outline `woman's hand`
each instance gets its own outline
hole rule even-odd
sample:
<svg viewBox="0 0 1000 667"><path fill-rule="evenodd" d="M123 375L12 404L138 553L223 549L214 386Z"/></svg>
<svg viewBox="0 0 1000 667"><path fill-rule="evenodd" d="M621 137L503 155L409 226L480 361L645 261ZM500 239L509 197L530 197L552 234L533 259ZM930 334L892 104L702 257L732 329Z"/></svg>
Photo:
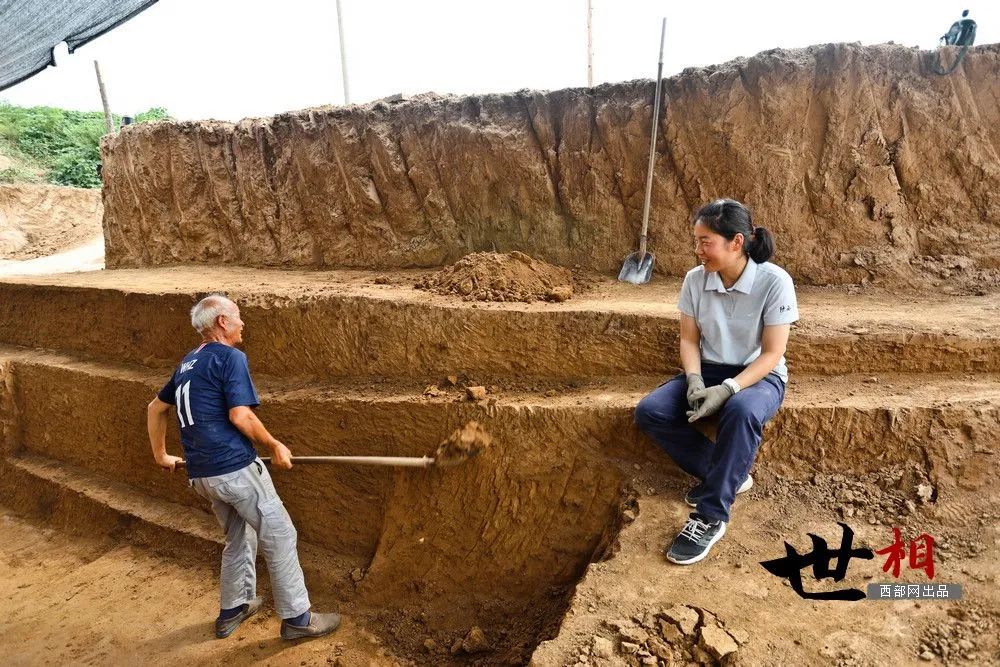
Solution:
<svg viewBox="0 0 1000 667"><path fill-rule="evenodd" d="M729 397L733 395L733 390L725 384L721 384L697 391L693 395L694 401L701 401L700 407L687 412L689 424L700 419L712 415L719 411Z"/></svg>
<svg viewBox="0 0 1000 667"><path fill-rule="evenodd" d="M697 410L700 404L693 399L693 395L697 392L705 389L705 384L701 375L697 373L689 373L687 376L687 391L686 395L688 403L692 410Z"/></svg>

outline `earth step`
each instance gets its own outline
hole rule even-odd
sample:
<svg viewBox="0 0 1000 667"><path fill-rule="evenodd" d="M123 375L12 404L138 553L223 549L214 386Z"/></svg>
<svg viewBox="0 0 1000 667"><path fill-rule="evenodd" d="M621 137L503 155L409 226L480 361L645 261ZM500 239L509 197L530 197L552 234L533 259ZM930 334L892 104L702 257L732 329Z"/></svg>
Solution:
<svg viewBox="0 0 1000 667"><path fill-rule="evenodd" d="M127 531L141 542L162 546L167 542L181 544L190 549L217 549L223 542L218 525L210 513L148 496L124 484L62 461L29 453L9 457L0 462L5 480L0 486L0 497L5 505L46 519L61 528L73 532L97 534Z"/></svg>
<svg viewBox="0 0 1000 667"><path fill-rule="evenodd" d="M608 280L564 303L471 303L414 289L412 285L424 272L375 273L356 271L311 272L209 267L178 267L143 270L120 270L0 280L0 344L44 348L108 361L169 368L198 341L187 316L193 300L209 292L223 290L240 303L247 327L245 345L255 371L290 377L453 375L463 373L530 374L558 379L668 373L676 364L679 313L676 308L679 280L659 280L640 289ZM793 331L787 354L792 372L831 375L851 372L1000 372L1000 335L994 323L1000 309L994 298L973 296L917 297L878 293L849 294L838 290L802 288L799 293L801 319Z"/></svg>
<svg viewBox="0 0 1000 667"><path fill-rule="evenodd" d="M106 535L180 556L195 554L217 558L224 543L223 534L207 503L199 498L200 506L192 507L151 496L129 485L56 459L24 452L0 460L0 505L16 509L17 513L43 520L60 529L76 534ZM351 594L350 573L367 567L370 558L335 553L300 540L298 546L303 567L309 580L342 600ZM178 484L188 487L181 473L175 478Z"/></svg>
<svg viewBox="0 0 1000 667"><path fill-rule="evenodd" d="M526 389L516 380L497 379L484 401L472 401L456 386L435 396L425 395L426 381L399 378L380 384L347 377L324 383L303 384L259 374L256 381L262 396L261 417L299 455L334 454L420 456L431 453L443 437L468 420L484 420L501 450L526 439L542 447L548 443L622 460L645 460L654 452L651 444L632 424L634 405L664 379L662 375L606 378L569 385L552 382ZM793 375L783 408L767 428L760 459L790 474L806 475L816 470L868 470L896 462L940 460L951 472L979 485L974 470L984 470L978 451L996 452L995 431L1000 423L1000 376L993 374L882 374L832 377ZM0 359L11 359L17 407L17 442L8 445L129 481L154 496L182 504L197 505L198 499L150 463L145 426L145 406L164 380L164 371L84 361L41 352L0 348ZM309 480L299 491L304 503L318 498L336 514L351 516L352 508L388 494L393 482L392 470L325 465L306 476L290 475L284 483L293 489ZM348 542L322 545L341 552L370 552L377 536L373 527L342 537ZM294 517L299 508L294 500L287 500ZM171 439L171 452L180 449Z"/></svg>

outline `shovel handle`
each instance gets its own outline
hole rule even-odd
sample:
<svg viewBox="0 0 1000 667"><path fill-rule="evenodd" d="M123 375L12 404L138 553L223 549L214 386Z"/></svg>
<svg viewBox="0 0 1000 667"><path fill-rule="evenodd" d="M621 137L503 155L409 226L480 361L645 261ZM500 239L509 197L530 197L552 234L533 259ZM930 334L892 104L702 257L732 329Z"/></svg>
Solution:
<svg viewBox="0 0 1000 667"><path fill-rule="evenodd" d="M291 460L293 464L316 464L335 463L400 467L411 467L427 468L435 466L435 459L430 457L401 457L379 456L293 456ZM260 457L266 465L271 463L271 457ZM185 467L185 461L178 461L176 467L181 468Z"/></svg>
<svg viewBox="0 0 1000 667"><path fill-rule="evenodd" d="M656 153L655 154L657 131L659 122L661 103L662 75L663 63L663 51L665 39L666 18L664 17L661 26L661 38L656 81L649 153L641 232L639 246L640 261L645 257L647 248L647 240L653 175Z"/></svg>

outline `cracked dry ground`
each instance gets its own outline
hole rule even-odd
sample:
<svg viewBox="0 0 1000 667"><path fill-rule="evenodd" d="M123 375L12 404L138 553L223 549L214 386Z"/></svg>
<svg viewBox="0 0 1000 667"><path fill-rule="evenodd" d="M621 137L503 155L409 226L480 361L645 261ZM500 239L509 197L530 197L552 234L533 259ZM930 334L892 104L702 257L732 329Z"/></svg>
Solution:
<svg viewBox="0 0 1000 667"><path fill-rule="evenodd" d="M424 273L298 272L170 267L0 281L0 562L0 651L18 663L229 662L269 664L686 664L989 664L997 661L997 441L1000 376L995 297L900 296L868 289L801 289L801 319L788 350L792 379L784 407L766 432L752 490L738 500L730 530L705 562L686 569L665 564L661 552L689 511L680 501L687 481L631 425L631 407L675 369L677 281L661 280L638 289L595 277L585 292L562 304L483 304L412 289ZM144 404L193 340L185 314L196 295L222 287L243 306L247 350L263 400L261 418L299 454L425 455L458 424L479 418L494 436L493 446L469 463L442 472L300 467L275 479L298 528L303 562L317 607L340 606L349 620L334 637L294 646L276 640L277 621L269 610L225 641L212 640L219 530L180 477L165 476L150 465L142 417ZM758 562L782 556L786 540L804 554L812 532L838 545L841 521L855 529L855 546L885 547L897 525L907 540L924 531L937 539L935 583L962 583L963 601L821 602L803 600ZM890 580L876 560L851 560L844 587ZM925 583L925 574L904 568L899 581ZM807 590L831 590L834 584L805 576Z"/></svg>

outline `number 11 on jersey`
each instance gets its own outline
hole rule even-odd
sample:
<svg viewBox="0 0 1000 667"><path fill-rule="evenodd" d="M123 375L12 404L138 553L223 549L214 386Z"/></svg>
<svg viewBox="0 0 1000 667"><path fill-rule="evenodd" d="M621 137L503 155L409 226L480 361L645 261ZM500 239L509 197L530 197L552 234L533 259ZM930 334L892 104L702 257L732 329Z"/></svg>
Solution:
<svg viewBox="0 0 1000 667"><path fill-rule="evenodd" d="M177 388L175 392L176 409L181 428L194 424L190 403L190 387L191 381L188 381ZM185 422L185 411L186 413L186 423Z"/></svg>

